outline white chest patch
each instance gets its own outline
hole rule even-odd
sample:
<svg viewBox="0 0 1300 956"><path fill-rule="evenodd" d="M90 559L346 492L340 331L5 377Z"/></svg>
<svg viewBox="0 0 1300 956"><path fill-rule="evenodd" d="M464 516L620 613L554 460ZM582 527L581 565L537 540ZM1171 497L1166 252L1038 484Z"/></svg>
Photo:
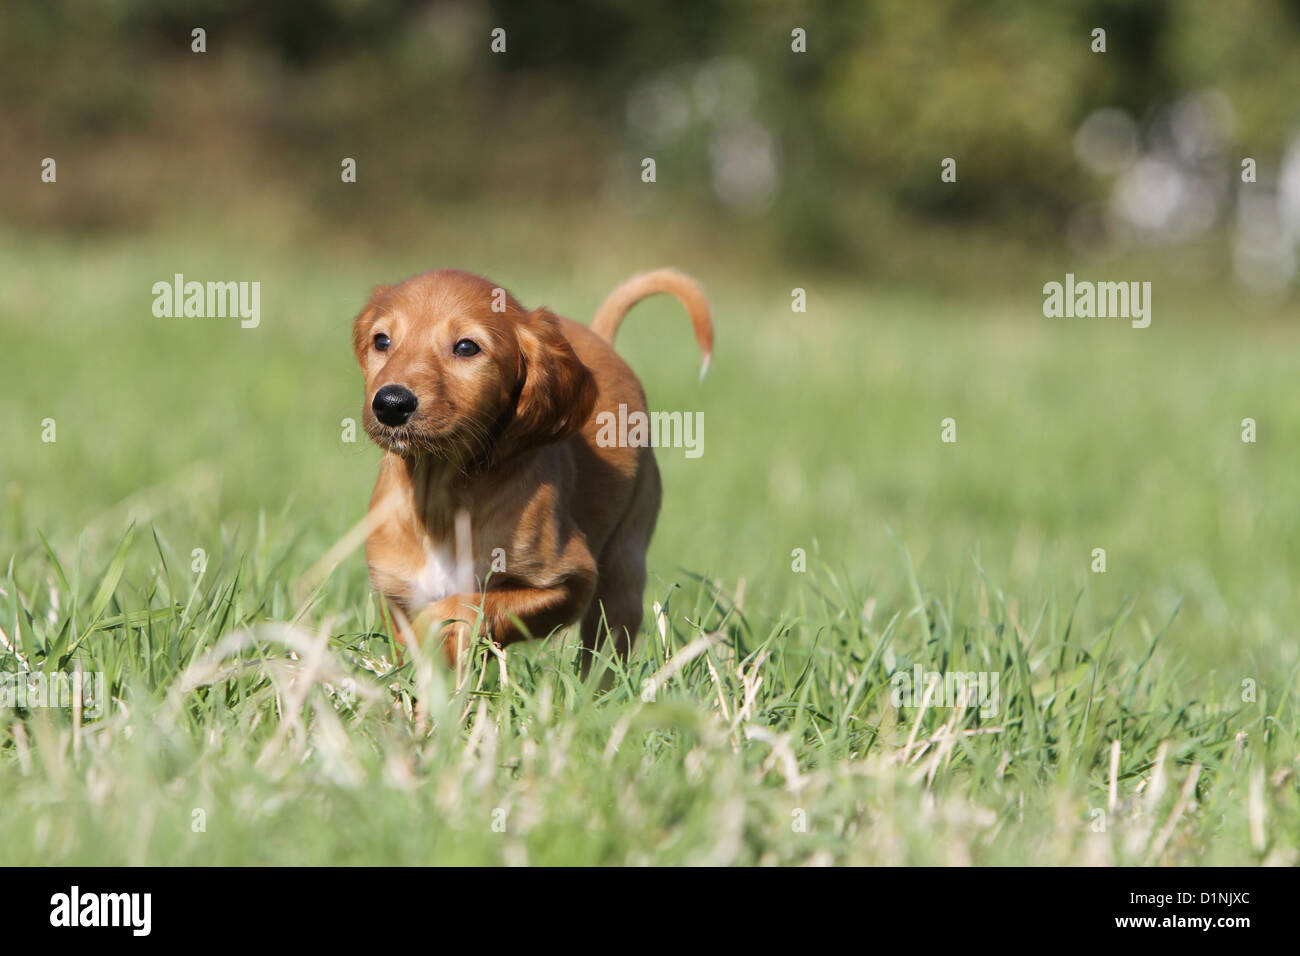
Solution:
<svg viewBox="0 0 1300 956"><path fill-rule="evenodd" d="M469 590L469 583L463 579L472 580L472 569L462 575L450 547L435 546L426 541L424 545L425 563L415 578L409 582L412 607L421 608L447 597Z"/></svg>

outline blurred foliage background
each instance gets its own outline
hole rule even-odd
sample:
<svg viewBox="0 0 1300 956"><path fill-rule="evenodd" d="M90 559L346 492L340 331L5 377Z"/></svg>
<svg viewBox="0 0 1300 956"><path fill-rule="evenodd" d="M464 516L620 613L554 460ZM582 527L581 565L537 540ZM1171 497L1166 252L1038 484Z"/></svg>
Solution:
<svg viewBox="0 0 1300 956"><path fill-rule="evenodd" d="M1013 265L1036 255L1193 257L1196 275L1272 294L1292 289L1300 224L1300 56L1300 2L1062 0L1049 4L957 0L787 4L760 0L582 0L561 4L403 0L311 0L287 5L238 0L48 0L0 7L1 217L22 227L96 231L142 228L219 211L222 219L294 236L392 247L443 227L470 228L486 204L537 229L539 243L560 237L601 245L630 228L703 249L741 272L767 260L868 278L959 285L987 280L989 261ZM42 189L37 163L47 155L59 160L59 189ZM343 157L358 161L358 183L339 182ZM639 179L644 156L658 163L654 189ZM1241 183L1242 158L1258 161L1258 183ZM957 183L939 182L944 157L957 159ZM190 52L193 28L206 29L207 53ZM506 30L506 52L490 52L490 31ZM791 52L794 28L806 30L807 53ZM1093 53L1091 30L1106 29L1106 53ZM938 272L934 256L962 253Z"/></svg>

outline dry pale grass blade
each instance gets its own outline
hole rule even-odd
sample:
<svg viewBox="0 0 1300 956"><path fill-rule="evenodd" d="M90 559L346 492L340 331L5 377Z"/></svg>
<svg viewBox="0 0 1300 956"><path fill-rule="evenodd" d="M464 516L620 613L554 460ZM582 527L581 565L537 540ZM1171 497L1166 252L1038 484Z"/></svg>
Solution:
<svg viewBox="0 0 1300 956"><path fill-rule="evenodd" d="M399 505L400 499L391 493L369 509L366 515L333 544L310 568L296 579L292 588L298 608L290 623L296 624L308 611L320 587L349 555L364 543L371 530L385 522Z"/></svg>
<svg viewBox="0 0 1300 956"><path fill-rule="evenodd" d="M1135 808L1136 819L1125 838L1125 851L1131 857L1139 857L1145 847L1149 847L1152 833L1155 825L1155 813L1167 786L1166 763L1168 752L1168 741L1162 740L1157 747L1157 751L1149 777L1140 783L1138 787L1140 798Z"/></svg>
<svg viewBox="0 0 1300 956"><path fill-rule="evenodd" d="M188 695L199 687L212 685L252 670L264 672L277 687L280 698L280 725L257 761L262 764L279 751L290 733L306 735L301 723L301 709L313 687L320 687L323 693L329 685L345 683L361 697L374 703L386 697L382 690L368 681L357 680L353 672L328 651L328 638L324 631L317 635L283 622L272 622L233 632L225 637L212 649L193 662L171 685L161 716L163 725L174 724ZM227 664L227 659L235 654L269 643L280 644L299 657L259 657Z"/></svg>
<svg viewBox="0 0 1300 956"><path fill-rule="evenodd" d="M29 663L22 653L17 649L16 642L11 641L2 629L0 629L0 646L10 653L25 671L31 672L31 667ZM15 625L15 635L19 634Z"/></svg>
<svg viewBox="0 0 1300 956"><path fill-rule="evenodd" d="M1108 795L1108 813L1113 815L1118 807L1118 772L1120 763L1121 751L1121 742L1117 739L1112 742L1110 749Z"/></svg>
<svg viewBox="0 0 1300 956"><path fill-rule="evenodd" d="M902 750L897 756L898 762L907 763L912 750L915 745L921 722L928 707L936 685L932 682L928 682L916 717L910 730L909 735ZM925 746L924 744L920 753L924 752Z"/></svg>
<svg viewBox="0 0 1300 956"><path fill-rule="evenodd" d="M462 757L462 766L468 767L474 764L474 755L479 747L489 721L487 710L487 698L479 697L474 721L470 724L470 732L467 738Z"/></svg>
<svg viewBox="0 0 1300 956"><path fill-rule="evenodd" d="M461 768L467 772L472 771L471 788L480 793L489 786L496 771L497 755L500 738L500 733L496 722L490 714L486 697L480 697L475 716L461 758Z"/></svg>
<svg viewBox="0 0 1300 956"><path fill-rule="evenodd" d="M725 696L719 675L711 659L706 655L706 665L712 681L714 685L719 707L725 720L730 720L731 718L729 710L727 706Z"/></svg>
<svg viewBox="0 0 1300 956"><path fill-rule="evenodd" d="M655 672L649 680L653 688L657 689L665 685L667 681L689 663L702 654L710 647L721 641L724 636L720 631L702 636L687 644Z"/></svg>
<svg viewBox="0 0 1300 956"><path fill-rule="evenodd" d="M1158 747L1150 783L1144 794L1145 808L1148 813L1153 815L1167 787L1167 775L1166 766L1169 746L1168 741L1162 740Z"/></svg>
<svg viewBox="0 0 1300 956"><path fill-rule="evenodd" d="M667 619L662 605L658 601L654 601L652 607L656 627L656 631L660 639L661 645L666 653L667 647Z"/></svg>
<svg viewBox="0 0 1300 956"><path fill-rule="evenodd" d="M918 769L912 780L916 781L924 777L926 790L932 787L935 774L941 765L946 764L957 739L956 726L964 715L970 696L969 687L963 683L959 690L957 700L952 708L948 719L926 742L933 747L928 758Z"/></svg>
<svg viewBox="0 0 1300 956"><path fill-rule="evenodd" d="M1249 829L1252 848L1257 854L1263 854L1267 847L1267 809L1264 797L1265 783L1265 770L1261 764L1252 770L1250 778L1247 803Z"/></svg>
<svg viewBox="0 0 1300 956"><path fill-rule="evenodd" d="M328 636L323 627L316 636L307 642L307 651L298 659L296 667L284 667L282 663L268 661L265 670L276 686L279 705L280 720L273 735L264 747L255 765L265 767L280 754L291 736L298 741L298 754L305 748L308 732L302 718L302 710L316 684L323 676L323 662L328 653Z"/></svg>
<svg viewBox="0 0 1300 956"><path fill-rule="evenodd" d="M759 673L767 658L767 651L763 650L759 654L747 672L742 664L737 666L736 670L744 691L744 696L737 710L731 729L734 732L741 722L751 718L753 707L758 695L759 690L763 683L763 678Z"/></svg>
<svg viewBox="0 0 1300 956"><path fill-rule="evenodd" d="M431 708L440 712L447 702L447 697L438 678L434 658L426 652L424 645L418 638L415 629L404 612L394 604L385 606L406 653L410 654L412 662L412 675L418 695L414 705L414 730L418 737L426 737L430 728L429 714ZM463 666L457 666L456 689L460 689L463 679Z"/></svg>
<svg viewBox="0 0 1300 956"><path fill-rule="evenodd" d="M762 726L747 724L744 728L745 737L766 743L770 748L770 753L760 773L760 778L776 765L781 767L787 789L792 793L798 793L808 785L810 779L801 772L789 733L775 733Z"/></svg>
<svg viewBox="0 0 1300 956"><path fill-rule="evenodd" d="M1004 779L1006 771L1010 766L1012 759L1012 755L1010 751L1003 751L996 769L995 774L996 779L1000 780Z"/></svg>
<svg viewBox="0 0 1300 956"><path fill-rule="evenodd" d="M73 727L73 755L74 763L80 763L82 734L81 736L83 711L82 700L82 688L83 674L81 662L77 661L74 665L74 672L73 683L74 691L71 696Z"/></svg>
<svg viewBox="0 0 1300 956"><path fill-rule="evenodd" d="M25 777L31 774L31 752L25 725L20 721L16 721L11 726L11 732L14 738L15 748L18 759L20 773Z"/></svg>
<svg viewBox="0 0 1300 956"><path fill-rule="evenodd" d="M1150 857L1151 863L1159 860L1174 833L1177 826L1192 799L1202 768L1201 763L1196 763L1190 770L1173 808L1165 825L1157 836L1151 850Z"/></svg>
<svg viewBox="0 0 1300 956"><path fill-rule="evenodd" d="M1234 738L1232 756L1232 765L1234 769L1238 766L1244 753L1248 735L1245 731L1239 731Z"/></svg>
<svg viewBox="0 0 1300 956"><path fill-rule="evenodd" d="M500 683L503 690L510 688L510 680L508 668L508 658L506 649L503 648L494 643L488 643L488 651L496 658L498 665L498 674Z"/></svg>
<svg viewBox="0 0 1300 956"><path fill-rule="evenodd" d="M721 631L699 637L686 645L655 672L647 682L651 691L655 692L684 667L724 637ZM604 753L604 759L607 765L617 752L635 716L644 705L644 701L630 708L614 727Z"/></svg>

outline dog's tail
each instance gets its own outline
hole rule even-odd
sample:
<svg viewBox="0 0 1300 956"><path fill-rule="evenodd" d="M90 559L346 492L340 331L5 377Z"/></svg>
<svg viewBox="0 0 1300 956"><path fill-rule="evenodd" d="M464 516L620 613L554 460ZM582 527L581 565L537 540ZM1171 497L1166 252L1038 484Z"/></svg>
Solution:
<svg viewBox="0 0 1300 956"><path fill-rule="evenodd" d="M709 367L713 346L713 330L709 303L700 285L692 278L674 269L664 268L636 275L625 281L612 291L597 311L591 325L592 330L612 345L622 320L631 307L644 298L657 293L666 293L675 297L685 306L691 320L696 340L703 354L703 362L700 374L702 380Z"/></svg>

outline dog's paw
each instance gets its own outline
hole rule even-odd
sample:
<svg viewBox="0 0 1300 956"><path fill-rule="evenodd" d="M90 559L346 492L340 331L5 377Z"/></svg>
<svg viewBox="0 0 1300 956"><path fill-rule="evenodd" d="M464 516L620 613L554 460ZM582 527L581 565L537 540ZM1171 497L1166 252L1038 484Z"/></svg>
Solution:
<svg viewBox="0 0 1300 956"><path fill-rule="evenodd" d="M418 614L412 622L414 635L422 647L441 647L448 664L454 668L469 649L474 634L473 621L476 612L468 605L468 599L449 598L431 604Z"/></svg>

